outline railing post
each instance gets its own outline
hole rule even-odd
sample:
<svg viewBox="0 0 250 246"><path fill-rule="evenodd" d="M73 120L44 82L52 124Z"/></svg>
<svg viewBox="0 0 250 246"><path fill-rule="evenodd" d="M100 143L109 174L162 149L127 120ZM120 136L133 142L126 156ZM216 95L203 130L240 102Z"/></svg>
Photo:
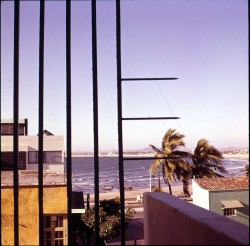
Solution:
<svg viewBox="0 0 250 246"><path fill-rule="evenodd" d="M1 90L2 82L1 77L2 79L1 74L2 69L1 64L1 12L2 10L1 5L2 1L0 0L0 92ZM1 175L0 176L0 215L3 215L2 214L2 207L1 203L2 199L2 185L1 187L2 182ZM2 216L1 216L0 221L0 245L2 245ZM1 128L0 130L0 162L2 161L2 157L1 144ZM1 110L1 106L0 108L0 124L1 126L2 119ZM1 95L0 97L0 106L1 104Z"/></svg>
<svg viewBox="0 0 250 246"><path fill-rule="evenodd" d="M68 203L67 201L68 209L67 213L68 215L68 245L71 245L73 241L72 242L73 237L72 224L72 173L72 152L71 129L71 0L67 0L66 3L66 105L67 111L66 109L67 135L67 144L66 142L67 150L67 197Z"/></svg>
<svg viewBox="0 0 250 246"><path fill-rule="evenodd" d="M119 178L120 190L121 212L121 245L125 245L125 212L124 199L125 201L124 194L124 175L123 154L123 148L122 115L122 87L121 82L122 84L121 71L121 34L120 5L120 0L116 0L116 42L117 70L117 95L118 117L118 138L119 160Z"/></svg>
<svg viewBox="0 0 250 246"><path fill-rule="evenodd" d="M98 133L98 79L97 72L98 74L97 63L97 40L96 19L96 0L92 0L91 2L92 22L92 56L93 88L93 119L94 127L93 125L94 135L94 171L95 193L95 198L94 196L95 202L95 244L98 245L100 244L100 240L99 233L100 230L99 225L100 224L99 217L99 154Z"/></svg>
<svg viewBox="0 0 250 246"><path fill-rule="evenodd" d="M45 2L46 1L42 0L40 2L40 23L39 44L39 116L38 114L39 122L39 127L38 148L39 148L38 155L38 188L39 198L38 196L39 202L39 243L40 245L44 245L44 238L43 231L44 227L43 216L43 119L44 109L43 105L44 99L44 18ZM25 121L26 128L25 130L27 134L28 132L27 121Z"/></svg>
<svg viewBox="0 0 250 246"><path fill-rule="evenodd" d="M20 13L20 4L19 0L14 1L14 69L13 67L14 93L13 97L14 102L13 104L14 108L13 111L14 119L13 154L13 184L14 192L13 190L14 196L14 244L19 246L19 179L18 175L19 167L19 35Z"/></svg>

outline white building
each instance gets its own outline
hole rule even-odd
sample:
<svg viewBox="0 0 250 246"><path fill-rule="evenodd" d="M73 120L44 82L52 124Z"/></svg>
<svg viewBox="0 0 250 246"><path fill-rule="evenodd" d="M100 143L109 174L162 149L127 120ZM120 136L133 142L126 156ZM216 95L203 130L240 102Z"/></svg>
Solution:
<svg viewBox="0 0 250 246"><path fill-rule="evenodd" d="M193 195L193 204L197 205L208 210L215 212L223 216L226 216L236 221L240 222L244 224L249 225L249 178L246 176L242 177L216 178L207 178L193 179L192 185Z"/></svg>
<svg viewBox="0 0 250 246"><path fill-rule="evenodd" d="M28 119L19 120L19 170L38 170L38 136L28 136ZM47 130L44 130L43 143L44 158L43 161L44 164L43 169L46 170L64 173L64 136L55 136ZM1 170L12 170L13 166L13 120L2 120L1 123Z"/></svg>

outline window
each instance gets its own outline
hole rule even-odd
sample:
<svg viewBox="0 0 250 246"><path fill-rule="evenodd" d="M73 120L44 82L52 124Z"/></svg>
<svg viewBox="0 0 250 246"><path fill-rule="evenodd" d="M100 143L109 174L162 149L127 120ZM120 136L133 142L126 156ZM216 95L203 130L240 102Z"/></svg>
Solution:
<svg viewBox="0 0 250 246"><path fill-rule="evenodd" d="M234 208L225 208L223 209L224 211L224 216L231 216L236 215L236 209Z"/></svg>
<svg viewBox="0 0 250 246"><path fill-rule="evenodd" d="M1 124L1 135L13 135L14 133L14 124L12 123L8 123L6 124ZM19 124L19 135L25 135L25 125L23 124Z"/></svg>
<svg viewBox="0 0 250 246"><path fill-rule="evenodd" d="M29 151L28 154L28 160L29 164L37 164L38 162L38 151Z"/></svg>
<svg viewBox="0 0 250 246"><path fill-rule="evenodd" d="M1 135L13 135L13 124L2 124L1 127Z"/></svg>
<svg viewBox="0 0 250 246"><path fill-rule="evenodd" d="M60 151L54 151L53 154L53 163L61 163L62 161L62 152Z"/></svg>
<svg viewBox="0 0 250 246"><path fill-rule="evenodd" d="M224 211L223 210L224 216L236 216L236 210L237 208L241 208L245 206L238 200L230 200L228 201L221 201L221 202L223 206L223 208L222 208Z"/></svg>
<svg viewBox="0 0 250 246"><path fill-rule="evenodd" d="M67 215L45 215L44 218L44 241L45 245L63 245L67 244L67 237L66 239L67 231Z"/></svg>
<svg viewBox="0 0 250 246"><path fill-rule="evenodd" d="M13 152L2 152L1 155L1 169L2 171L13 170ZM20 151L19 154L19 170L25 170L26 168L26 152L22 151Z"/></svg>
<svg viewBox="0 0 250 246"><path fill-rule="evenodd" d="M19 135L25 135L25 128L24 124L19 124Z"/></svg>
<svg viewBox="0 0 250 246"><path fill-rule="evenodd" d="M43 154L43 163L62 163L62 152L60 151L44 151ZM38 151L29 151L28 157L29 163L30 164L37 164L38 162Z"/></svg>

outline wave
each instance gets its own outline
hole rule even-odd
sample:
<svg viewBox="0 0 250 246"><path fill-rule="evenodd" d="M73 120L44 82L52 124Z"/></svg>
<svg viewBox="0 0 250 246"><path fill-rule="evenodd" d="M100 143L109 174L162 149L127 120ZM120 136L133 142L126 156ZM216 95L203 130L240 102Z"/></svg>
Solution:
<svg viewBox="0 0 250 246"><path fill-rule="evenodd" d="M94 159L87 157L73 157L72 160L73 171L72 175L73 183L72 190L80 190L86 193L94 193ZM148 188L150 181L150 176L147 171L150 166L153 162L151 160L147 161L132 161L128 163L124 163L124 185L127 186L131 185L134 189L144 188ZM100 189L101 191L101 186L113 186L116 190L119 186L119 177L118 158L114 157L109 158L105 157L100 158L99 180ZM222 164L228 172L228 177L232 177L236 175L241 175L238 173L244 173L245 166L250 161L247 159L236 159L224 158ZM152 185L158 184L158 177L152 177L151 181ZM180 182L172 182L172 185L178 185L183 184ZM161 177L161 182L164 183L162 179Z"/></svg>

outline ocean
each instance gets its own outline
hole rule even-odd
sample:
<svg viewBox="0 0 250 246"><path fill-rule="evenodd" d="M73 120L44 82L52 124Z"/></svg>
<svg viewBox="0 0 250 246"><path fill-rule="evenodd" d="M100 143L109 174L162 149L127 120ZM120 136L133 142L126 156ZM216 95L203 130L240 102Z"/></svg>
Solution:
<svg viewBox="0 0 250 246"><path fill-rule="evenodd" d="M83 191L84 194L90 194L94 193L94 157L72 157L72 184L73 182L72 191ZM125 188L131 187L133 189L150 188L150 174L148 173L148 169L153 162L153 160L125 160L124 163L124 184ZM99 186L100 192L106 192L108 191L102 188L104 186L114 187L111 191L119 191L119 176L118 157L99 157ZM227 177L244 176L245 165L249 163L249 158L224 158L222 164L226 169L228 171L228 175L224 175ZM158 185L158 178L151 178L152 185ZM182 185L182 182L172 182L171 185Z"/></svg>

